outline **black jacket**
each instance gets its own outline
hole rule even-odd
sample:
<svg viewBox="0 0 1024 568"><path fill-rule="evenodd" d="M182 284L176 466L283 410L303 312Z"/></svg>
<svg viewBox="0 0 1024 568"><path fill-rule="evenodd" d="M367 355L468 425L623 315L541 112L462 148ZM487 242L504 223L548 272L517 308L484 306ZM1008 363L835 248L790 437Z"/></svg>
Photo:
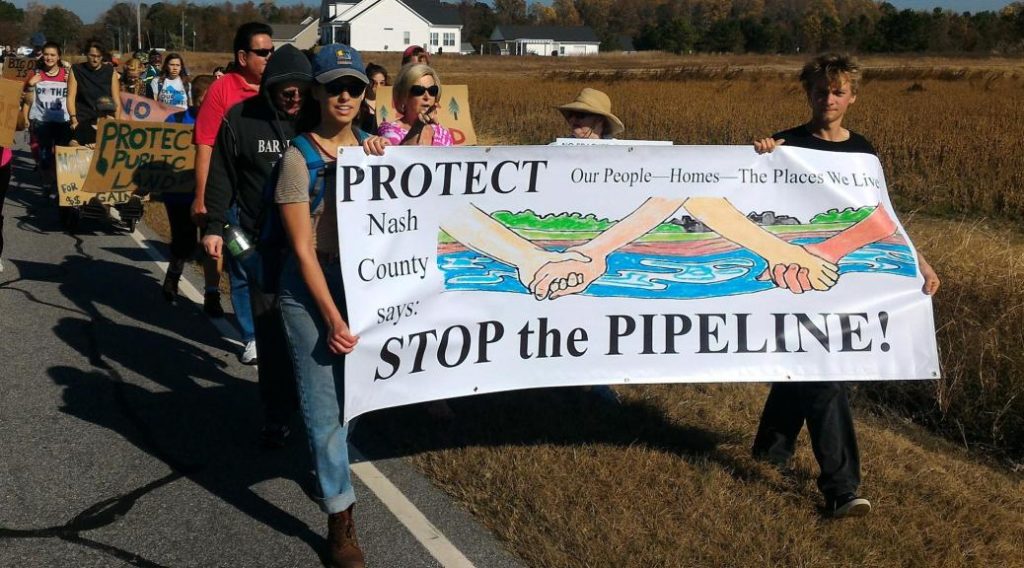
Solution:
<svg viewBox="0 0 1024 568"><path fill-rule="evenodd" d="M285 81L312 81L311 66L307 57L293 46L287 45L274 52L267 64L258 94L232 107L226 114L220 127L213 150L205 197L208 219L206 234L222 235L229 208L237 203L241 228L251 236L259 235L258 225L263 209L263 189L270 179L273 168L288 147L289 142L295 135L293 118L275 108L270 98L270 86Z"/></svg>

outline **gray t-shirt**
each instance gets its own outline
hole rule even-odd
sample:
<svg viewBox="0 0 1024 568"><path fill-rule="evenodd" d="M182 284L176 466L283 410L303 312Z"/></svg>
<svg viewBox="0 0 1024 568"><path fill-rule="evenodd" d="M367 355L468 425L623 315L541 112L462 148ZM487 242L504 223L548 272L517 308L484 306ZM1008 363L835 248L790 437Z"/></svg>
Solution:
<svg viewBox="0 0 1024 568"><path fill-rule="evenodd" d="M336 190L334 179L334 163L337 157L326 155L321 148L317 148L326 164L325 195L315 211L311 212L314 247L320 255L335 256L339 254L339 241L337 227L337 218L335 198ZM308 168L300 150L293 146L286 150L281 160L279 176L274 195L274 200L277 204L310 202L309 185L310 181Z"/></svg>

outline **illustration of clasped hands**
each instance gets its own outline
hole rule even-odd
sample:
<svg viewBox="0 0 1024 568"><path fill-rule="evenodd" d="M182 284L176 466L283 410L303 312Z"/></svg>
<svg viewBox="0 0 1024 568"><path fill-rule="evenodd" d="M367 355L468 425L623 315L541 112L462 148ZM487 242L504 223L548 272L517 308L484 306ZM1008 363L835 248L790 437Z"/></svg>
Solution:
<svg viewBox="0 0 1024 568"><path fill-rule="evenodd" d="M588 242L559 251L547 250L522 237L475 206L460 211L442 224L443 230L468 248L516 268L520 282L539 300L556 298L582 292L606 272L608 255L645 235L682 208L723 238L758 255L765 260L769 268L758 276L758 280L770 280L777 286L797 294L813 290L825 291L834 286L838 278L838 260L852 251L890 236L897 230L896 224L880 205L866 218L822 242L803 246L792 244L758 226L723 198L698 197L680 199L648 198L640 207Z"/></svg>

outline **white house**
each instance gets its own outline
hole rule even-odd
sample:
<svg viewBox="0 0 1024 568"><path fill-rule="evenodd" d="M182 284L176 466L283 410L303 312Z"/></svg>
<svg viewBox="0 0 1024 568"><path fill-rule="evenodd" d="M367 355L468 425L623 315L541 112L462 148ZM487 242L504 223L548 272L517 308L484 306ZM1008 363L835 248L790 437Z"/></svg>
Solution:
<svg viewBox="0 0 1024 568"><path fill-rule="evenodd" d="M599 53L600 42L593 29L587 26L568 27L564 26L526 26L498 25L489 38L490 53L505 55L557 55L561 56L594 55Z"/></svg>
<svg viewBox="0 0 1024 568"><path fill-rule="evenodd" d="M288 24L272 24L273 31L272 42L275 49L287 44L290 44L301 50L309 49L314 46L318 38L319 18L308 17L299 24L290 25Z"/></svg>
<svg viewBox="0 0 1024 568"><path fill-rule="evenodd" d="M322 43L345 43L361 51L382 51L401 52L412 45L421 45L431 52L459 53L462 42L462 23L457 6L437 0L384 0L336 1L326 0L322 3L320 32Z"/></svg>

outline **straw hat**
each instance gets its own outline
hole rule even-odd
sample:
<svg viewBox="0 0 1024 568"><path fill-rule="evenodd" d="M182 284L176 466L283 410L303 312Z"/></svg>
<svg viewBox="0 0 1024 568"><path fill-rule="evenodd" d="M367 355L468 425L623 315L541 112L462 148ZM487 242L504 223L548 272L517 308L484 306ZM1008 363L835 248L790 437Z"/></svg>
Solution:
<svg viewBox="0 0 1024 568"><path fill-rule="evenodd" d="M580 112L598 115L605 118L610 131L603 134L614 137L624 131L625 127L620 119L611 113L611 102L609 98L604 92L591 88L583 88L574 101L556 108L564 114L568 112Z"/></svg>

